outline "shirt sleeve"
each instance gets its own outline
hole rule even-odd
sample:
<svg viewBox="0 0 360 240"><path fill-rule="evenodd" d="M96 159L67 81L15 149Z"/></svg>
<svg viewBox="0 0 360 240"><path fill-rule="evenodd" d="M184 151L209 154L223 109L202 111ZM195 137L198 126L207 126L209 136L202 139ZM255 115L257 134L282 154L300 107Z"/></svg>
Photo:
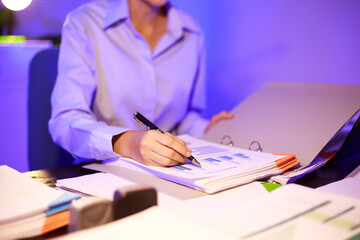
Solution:
<svg viewBox="0 0 360 240"><path fill-rule="evenodd" d="M198 66L196 75L194 80L194 84L190 98L188 112L179 125L177 129L177 134L183 134L185 133L195 137L202 137L209 122L209 120L203 117L206 107L206 95L205 72L205 48L203 42L203 35L200 36Z"/></svg>
<svg viewBox="0 0 360 240"><path fill-rule="evenodd" d="M80 158L104 160L118 156L113 150L112 145L112 136L129 130L125 128L107 125L105 122L98 121L91 109L91 106L97 85L94 55L91 49L91 41L86 32L85 24L82 24L81 19L72 19L70 14L63 26L62 39L60 49L58 68L58 76L51 96L52 112L48 125L50 134L56 143L72 154Z"/></svg>

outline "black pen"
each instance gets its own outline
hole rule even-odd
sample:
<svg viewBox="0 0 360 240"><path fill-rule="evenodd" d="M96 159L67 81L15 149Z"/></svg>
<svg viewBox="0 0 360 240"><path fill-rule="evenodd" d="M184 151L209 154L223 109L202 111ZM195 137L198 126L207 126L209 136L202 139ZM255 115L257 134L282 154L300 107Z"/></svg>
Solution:
<svg viewBox="0 0 360 240"><path fill-rule="evenodd" d="M135 119L136 120L144 125L150 130L156 130L162 133L164 133L163 131L150 121L141 114L139 112L135 112L133 115ZM200 163L191 155L188 159L189 160L193 163L201 167Z"/></svg>

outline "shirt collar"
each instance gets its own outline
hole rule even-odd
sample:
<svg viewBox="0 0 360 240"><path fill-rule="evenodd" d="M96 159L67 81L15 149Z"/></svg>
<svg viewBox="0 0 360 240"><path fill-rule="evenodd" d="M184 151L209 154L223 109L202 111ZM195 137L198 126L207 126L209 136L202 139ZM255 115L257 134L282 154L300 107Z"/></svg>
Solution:
<svg viewBox="0 0 360 240"><path fill-rule="evenodd" d="M105 29L118 22L128 18L130 17L128 4L127 0L109 0L108 3L106 12L106 16L105 18L103 27Z"/></svg>
<svg viewBox="0 0 360 240"><path fill-rule="evenodd" d="M172 6L169 10L168 15L168 26L167 28L169 33L175 36L179 36L180 35L185 31L187 31L195 33L201 33L201 29L200 28L188 15L184 13L179 9L176 9L178 8Z"/></svg>
<svg viewBox="0 0 360 240"><path fill-rule="evenodd" d="M183 13L178 8L174 7L169 3L168 16L168 29L169 33L175 36L178 36L182 34L184 30L197 33L201 33L201 30L197 24L187 15ZM106 15L103 27L105 29L118 22L130 17L129 8L127 0L110 0L108 3Z"/></svg>

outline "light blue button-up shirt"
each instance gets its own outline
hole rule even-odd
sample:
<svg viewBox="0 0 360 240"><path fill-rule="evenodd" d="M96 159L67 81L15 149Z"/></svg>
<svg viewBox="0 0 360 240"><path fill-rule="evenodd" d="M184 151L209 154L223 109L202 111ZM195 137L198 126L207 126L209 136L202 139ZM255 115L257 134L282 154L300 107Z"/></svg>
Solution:
<svg viewBox="0 0 360 240"><path fill-rule="evenodd" d="M176 134L187 133L194 136L201 136L208 122L200 116L205 107L205 101L203 37L201 30L191 17L175 7L170 7L168 14L168 24L166 33L159 42L153 52L144 38L134 29L129 16L128 4L126 0L105 0L87 3L69 14L63 28L57 79L52 96L52 114L49 124L50 133L55 142L71 153L81 158L92 159L106 159L118 156L113 150L111 141L113 136L128 130L145 130L144 126L135 121L132 114L136 111L140 112L164 131L173 131L176 127Z"/></svg>

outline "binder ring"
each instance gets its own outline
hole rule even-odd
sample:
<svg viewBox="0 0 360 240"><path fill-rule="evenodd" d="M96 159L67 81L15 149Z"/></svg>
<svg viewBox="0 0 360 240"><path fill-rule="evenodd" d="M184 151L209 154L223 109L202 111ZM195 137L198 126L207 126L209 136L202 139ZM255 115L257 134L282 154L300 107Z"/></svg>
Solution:
<svg viewBox="0 0 360 240"><path fill-rule="evenodd" d="M220 144L227 145L232 147L233 146L233 142L230 136L228 135L224 135L221 140L220 143ZM227 140L226 142L224 141Z"/></svg>
<svg viewBox="0 0 360 240"><path fill-rule="evenodd" d="M252 141L249 146L249 150L258 151L258 152L262 152L262 148L260 143L259 142L255 140L256 141ZM253 149L253 145L255 148L255 146L258 147Z"/></svg>

